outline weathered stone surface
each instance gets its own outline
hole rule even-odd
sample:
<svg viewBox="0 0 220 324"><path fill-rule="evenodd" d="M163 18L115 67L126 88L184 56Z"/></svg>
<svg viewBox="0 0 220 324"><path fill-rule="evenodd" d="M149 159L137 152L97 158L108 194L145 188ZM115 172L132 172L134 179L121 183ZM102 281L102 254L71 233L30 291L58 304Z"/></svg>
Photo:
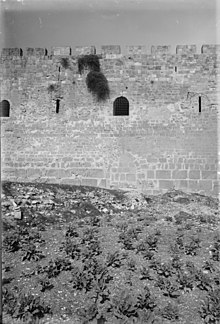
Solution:
<svg viewBox="0 0 220 324"><path fill-rule="evenodd" d="M2 149L1 153L2 165L2 180L76 184L87 183L99 186L141 190L150 193L162 192L173 186L184 190L218 195L217 175L218 163L218 103L217 99L218 71L217 57L219 45L203 45L201 53L197 53L194 45L178 45L175 54L170 52L170 46L153 46L151 55L144 46L129 46L125 54L118 45L105 45L97 55L100 60L101 68L109 83L110 91L110 98L104 102L97 102L86 86L86 75L79 75L77 61L78 55L95 54L95 48L91 46L76 47L73 56L70 47L54 47L50 54L44 48L29 48L22 53L21 49L3 49L0 64L1 98L10 102L10 117L1 118ZM115 99L123 95L129 102L129 116L114 116L113 109ZM69 68L64 68L61 63L61 58L66 58Z"/></svg>

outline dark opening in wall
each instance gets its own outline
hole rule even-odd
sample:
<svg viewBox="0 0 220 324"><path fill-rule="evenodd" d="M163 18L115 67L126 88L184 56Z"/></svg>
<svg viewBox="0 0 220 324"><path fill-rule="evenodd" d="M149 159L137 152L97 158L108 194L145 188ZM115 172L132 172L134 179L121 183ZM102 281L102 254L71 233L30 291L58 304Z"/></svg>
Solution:
<svg viewBox="0 0 220 324"><path fill-rule="evenodd" d="M175 72L177 72L177 66L175 66Z"/></svg>
<svg viewBox="0 0 220 324"><path fill-rule="evenodd" d="M201 113L201 96L199 96L199 113Z"/></svg>
<svg viewBox="0 0 220 324"><path fill-rule="evenodd" d="M121 96L121 97L116 98L113 105L113 115L116 116L122 116L129 115L129 102L126 97Z"/></svg>
<svg viewBox="0 0 220 324"><path fill-rule="evenodd" d="M21 58L23 55L23 51L24 50L20 49L20 54Z"/></svg>
<svg viewBox="0 0 220 324"><path fill-rule="evenodd" d="M60 103L60 99L56 99L56 113L59 113Z"/></svg>
<svg viewBox="0 0 220 324"><path fill-rule="evenodd" d="M9 101L5 100L4 100L0 102L0 117L9 117L10 115L10 105Z"/></svg>

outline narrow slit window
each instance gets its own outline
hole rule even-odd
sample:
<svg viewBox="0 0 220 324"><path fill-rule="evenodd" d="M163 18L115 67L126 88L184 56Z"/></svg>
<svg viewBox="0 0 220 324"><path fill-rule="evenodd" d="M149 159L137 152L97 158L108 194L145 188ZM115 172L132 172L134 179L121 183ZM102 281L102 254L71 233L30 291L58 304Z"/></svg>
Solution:
<svg viewBox="0 0 220 324"><path fill-rule="evenodd" d="M199 113L201 113L201 107L202 109L201 104L201 96L199 96Z"/></svg>
<svg viewBox="0 0 220 324"><path fill-rule="evenodd" d="M122 96L115 99L113 106L113 115L116 116L128 116L129 114L129 103L128 99Z"/></svg>
<svg viewBox="0 0 220 324"><path fill-rule="evenodd" d="M59 113L60 105L60 101L58 98L56 101L56 113Z"/></svg>
<svg viewBox="0 0 220 324"><path fill-rule="evenodd" d="M0 102L0 117L9 117L10 115L10 105L9 101L5 100L4 100Z"/></svg>
<svg viewBox="0 0 220 324"><path fill-rule="evenodd" d="M177 72L177 66L175 66L175 72Z"/></svg>

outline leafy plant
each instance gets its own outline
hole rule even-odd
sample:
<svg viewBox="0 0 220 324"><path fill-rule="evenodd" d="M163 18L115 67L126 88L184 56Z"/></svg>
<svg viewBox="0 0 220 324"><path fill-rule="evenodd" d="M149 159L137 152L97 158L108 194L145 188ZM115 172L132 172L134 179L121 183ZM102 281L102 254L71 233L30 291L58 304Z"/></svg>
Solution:
<svg viewBox="0 0 220 324"><path fill-rule="evenodd" d="M149 280L153 280L153 279L150 273L150 269L143 266L142 267L140 270L140 280L147 280L145 279Z"/></svg>
<svg viewBox="0 0 220 324"><path fill-rule="evenodd" d="M37 261L45 257L45 256L42 252L37 249L36 245L35 245L31 243L27 245L24 249L24 254L22 258L22 261L28 260L29 261Z"/></svg>
<svg viewBox="0 0 220 324"><path fill-rule="evenodd" d="M70 67L70 63L68 58L67 57L63 57L60 59L60 63L64 69L68 69Z"/></svg>
<svg viewBox="0 0 220 324"><path fill-rule="evenodd" d="M112 266L110 267L116 268L120 267L122 265L122 261L123 257L121 257L118 251L116 251L112 253L108 253L106 260L106 262L105 262L107 267L108 267Z"/></svg>
<svg viewBox="0 0 220 324"><path fill-rule="evenodd" d="M219 288L209 292L209 293L205 300L202 301L199 312L200 313L200 317L205 321L203 322L209 324L213 323L218 324L220 321L220 288Z"/></svg>
<svg viewBox="0 0 220 324"><path fill-rule="evenodd" d="M212 260L216 261L220 261L220 243L219 241L215 241L217 242L214 242L214 244L210 251L211 252L211 256Z"/></svg>
<svg viewBox="0 0 220 324"><path fill-rule="evenodd" d="M171 267L176 270L178 270L182 268L183 264L183 262L181 262L180 256L178 254L174 254L171 260Z"/></svg>
<svg viewBox="0 0 220 324"><path fill-rule="evenodd" d="M14 252L19 250L21 247L20 237L19 234L14 231L12 232L7 234L3 240L3 247L4 247L6 251L10 252Z"/></svg>
<svg viewBox="0 0 220 324"><path fill-rule="evenodd" d="M148 246L148 249L152 251L157 251L158 238L157 236L159 235L151 234L147 236L146 235L145 242Z"/></svg>
<svg viewBox="0 0 220 324"><path fill-rule="evenodd" d="M74 267L71 272L72 276L72 278L70 281L72 285L73 288L78 290L82 290L84 289L86 293L92 289L93 277L92 273L91 273L87 271L80 270L80 268L76 267Z"/></svg>
<svg viewBox="0 0 220 324"><path fill-rule="evenodd" d="M162 317L171 321L175 321L179 319L179 311L178 306L177 306L173 304L169 303L169 304L162 309L161 309L160 313Z"/></svg>
<svg viewBox="0 0 220 324"><path fill-rule="evenodd" d="M136 269L136 263L134 259L130 258L129 260L128 258L127 265L128 270L133 271L133 273Z"/></svg>
<svg viewBox="0 0 220 324"><path fill-rule="evenodd" d="M125 249L128 250L134 250L133 241L133 240L132 236L130 236L128 231L123 231L123 232L119 234L119 242L123 243Z"/></svg>
<svg viewBox="0 0 220 324"><path fill-rule="evenodd" d="M118 319L124 319L124 320L128 318L137 318L138 316L136 301L135 297L129 293L125 288L124 290L120 291L119 294L113 296L111 302L113 315Z"/></svg>
<svg viewBox="0 0 220 324"><path fill-rule="evenodd" d="M193 289L194 285L194 276L193 276L182 271L180 271L178 272L177 281L179 285L179 289L184 290L182 291L188 292Z"/></svg>
<svg viewBox="0 0 220 324"><path fill-rule="evenodd" d="M49 93L56 91L56 85L54 84L50 84L47 89Z"/></svg>
<svg viewBox="0 0 220 324"><path fill-rule="evenodd" d="M197 283L197 287L201 290L204 290L209 291L212 287L212 281L210 277L205 274L200 270L196 272L195 278Z"/></svg>
<svg viewBox="0 0 220 324"><path fill-rule="evenodd" d="M179 233L176 238L176 243L179 249L182 250L184 249L183 235L185 235L183 233Z"/></svg>
<svg viewBox="0 0 220 324"><path fill-rule="evenodd" d="M90 71L87 75L86 80L86 84L89 92L91 92L96 98L98 102L107 100L108 99L110 95L110 91L107 79L106 78L102 72L92 71Z"/></svg>
<svg viewBox="0 0 220 324"><path fill-rule="evenodd" d="M207 270L211 273L212 273L216 270L215 269L214 265L212 261L205 261L205 263L202 268L205 270Z"/></svg>
<svg viewBox="0 0 220 324"><path fill-rule="evenodd" d="M41 298L39 297L33 296L32 294L28 293L23 293L23 292L19 294L18 292L8 291L7 289L3 291L3 309L14 318L23 320L24 322L31 321L31 323L35 323L37 319L43 318L46 314L51 314L51 308L39 299Z"/></svg>
<svg viewBox="0 0 220 324"><path fill-rule="evenodd" d="M50 278L55 277L59 275L62 271L69 271L72 269L72 265L69 259L59 257L54 260L50 260L49 263L49 264L45 269L47 273L49 279Z"/></svg>
<svg viewBox="0 0 220 324"><path fill-rule="evenodd" d="M70 224L66 232L65 236L68 237L79 237L79 232L78 234L77 227L74 225Z"/></svg>
<svg viewBox="0 0 220 324"><path fill-rule="evenodd" d="M196 237L192 237L190 242L184 246L185 254L194 256L195 255L196 255L198 250L200 247L200 239Z"/></svg>
<svg viewBox="0 0 220 324"><path fill-rule="evenodd" d="M176 298L180 296L179 287L177 284L173 283L168 279L163 277L159 277L156 284L163 292L163 295L172 298Z"/></svg>
<svg viewBox="0 0 220 324"><path fill-rule="evenodd" d="M137 299L136 305L138 309L147 309L153 311L153 310L156 306L156 301L155 297L152 296L148 287L146 286L142 292L138 294Z"/></svg>
<svg viewBox="0 0 220 324"><path fill-rule="evenodd" d="M76 259L76 260L79 259L81 251L81 249L79 243L67 237L66 241L65 242L61 248L61 249L65 249L64 250L68 256L70 256L73 260Z"/></svg>
<svg viewBox="0 0 220 324"><path fill-rule="evenodd" d="M98 56L93 54L88 54L90 55L85 55L78 58L78 69L80 74L82 74L85 69L87 68L91 71L100 72L100 64Z"/></svg>
<svg viewBox="0 0 220 324"><path fill-rule="evenodd" d="M52 283L51 283L49 279L45 278L41 279L40 278L39 282L41 286L41 291L44 292L44 291L52 289L54 287Z"/></svg>
<svg viewBox="0 0 220 324"><path fill-rule="evenodd" d="M171 264L167 263L161 263L157 268L156 270L159 276L160 275L166 277L166 278L172 276L173 270Z"/></svg>

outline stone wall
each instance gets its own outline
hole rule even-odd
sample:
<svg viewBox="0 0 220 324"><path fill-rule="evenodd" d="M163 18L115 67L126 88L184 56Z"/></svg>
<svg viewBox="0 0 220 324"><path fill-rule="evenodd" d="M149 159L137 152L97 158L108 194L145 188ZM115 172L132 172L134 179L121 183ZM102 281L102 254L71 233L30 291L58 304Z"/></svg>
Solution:
<svg viewBox="0 0 220 324"><path fill-rule="evenodd" d="M87 89L85 81L87 71L82 75L78 74L77 59L79 55L97 53L94 46L72 48L68 47L55 47L49 51L41 48L13 49L3 49L0 62L1 99L10 101L10 117L1 118L2 156L2 179L17 181L32 181L88 185L111 188L135 189L147 193L154 194L174 188L214 195L218 195L218 97L217 84L219 72L219 58L220 46L204 45L198 54L195 45L187 46L176 46L176 53L170 53L170 46L152 46L150 53L145 46L128 46L125 53L121 53L120 46L102 46L99 56L102 71L108 79L110 90L110 99L103 103L97 103ZM113 116L113 101L122 95L129 99L129 116ZM63 57L68 58L69 68L64 68L60 62ZM59 86L59 91L51 91L51 85ZM59 113L56 113L57 100L59 100ZM199 97L201 97L201 106L199 110Z"/></svg>

